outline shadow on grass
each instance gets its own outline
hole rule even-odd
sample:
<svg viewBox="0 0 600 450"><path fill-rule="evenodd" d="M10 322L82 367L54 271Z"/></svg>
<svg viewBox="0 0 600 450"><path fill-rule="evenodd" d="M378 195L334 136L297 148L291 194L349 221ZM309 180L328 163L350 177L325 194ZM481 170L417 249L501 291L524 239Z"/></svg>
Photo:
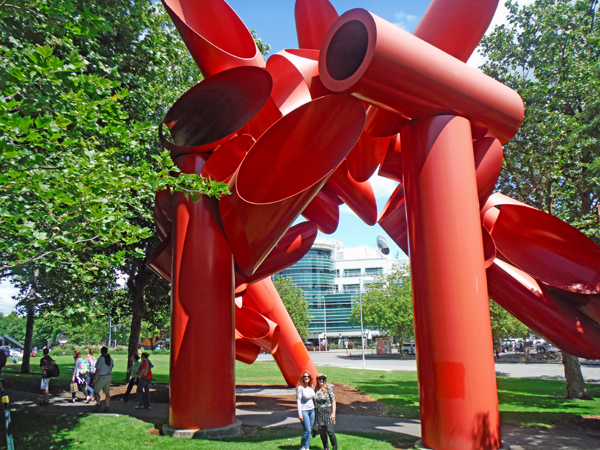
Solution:
<svg viewBox="0 0 600 450"><path fill-rule="evenodd" d="M368 383L354 383L354 386L359 390L371 396L376 399L387 407L389 416L394 416L408 418L419 418L420 414L418 392L418 385L416 381L404 381L397 383L392 383L382 380L381 382L377 381L371 381Z"/></svg>
<svg viewBox="0 0 600 450"><path fill-rule="evenodd" d="M46 450L51 448L54 450L66 449L70 448L74 443L72 439L66 437L66 433L76 427L79 423L80 417L66 414L43 414L26 411L13 410L11 413L12 431L15 447L17 449L40 450ZM6 448L6 430L3 424L0 427L0 448Z"/></svg>

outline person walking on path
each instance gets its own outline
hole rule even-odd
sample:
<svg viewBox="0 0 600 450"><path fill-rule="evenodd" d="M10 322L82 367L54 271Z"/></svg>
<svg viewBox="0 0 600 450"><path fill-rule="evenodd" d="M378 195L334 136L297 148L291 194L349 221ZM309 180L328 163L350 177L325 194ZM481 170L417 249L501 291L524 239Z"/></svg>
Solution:
<svg viewBox="0 0 600 450"><path fill-rule="evenodd" d="M312 374L306 369L301 375L297 385L296 395L299 420L302 422L304 431L302 435L300 450L308 450L311 437L311 430L315 419L314 402L315 392L313 386Z"/></svg>
<svg viewBox="0 0 600 450"><path fill-rule="evenodd" d="M108 413L110 405L110 387L112 379L112 371L114 367L114 361L108 353L107 347L101 347L101 354L96 363L96 373L94 387L94 394L96 401L96 409L100 409L101 403L100 392L104 392L105 396L106 406L104 411Z"/></svg>
<svg viewBox="0 0 600 450"><path fill-rule="evenodd" d="M48 405L49 401L49 382L51 377L50 374L51 365L55 362L49 355L49 351L48 348L43 348L43 356L40 361L40 366L42 373L42 377L41 381L40 388L43 392L44 397L42 403L41 401L40 406Z"/></svg>
<svg viewBox="0 0 600 450"><path fill-rule="evenodd" d="M121 400L126 403L127 403L130 394L133 386L138 384L139 380L139 376L138 369L140 365L139 361L140 357L137 355L133 355L131 358L132 363L131 367L129 371L130 377L126 392Z"/></svg>
<svg viewBox="0 0 600 450"><path fill-rule="evenodd" d="M85 374L89 371L86 367L87 367L87 363L81 358L81 354L77 349L73 353L74 361L75 359L72 378L72 382L77 384L78 390L82 391L86 395L85 403L89 403L92 398L93 394L93 389L87 383L85 378ZM72 392L72 398L71 402L74 403L77 401L77 391Z"/></svg>
<svg viewBox="0 0 600 450"><path fill-rule="evenodd" d="M147 409L151 409L150 385L153 379L152 372L153 364L150 362L148 353L144 352L142 355L142 360L138 368L138 376L139 380L136 392L138 403L135 408L138 409L142 408Z"/></svg>
<svg viewBox="0 0 600 450"><path fill-rule="evenodd" d="M86 381L89 387L94 385L94 381L96 369L96 364L97 360L94 358L92 349L88 349L86 353L87 353L85 360L88 364L89 369L87 374L85 374Z"/></svg>
<svg viewBox="0 0 600 450"><path fill-rule="evenodd" d="M327 385L327 376L320 372L317 376L317 385L314 399L315 407L315 422L313 428L314 432L320 435L323 445L324 450L329 450L328 441L328 435L332 446L332 450L337 450L338 448L334 427L336 416L336 402L334 393L332 387Z"/></svg>

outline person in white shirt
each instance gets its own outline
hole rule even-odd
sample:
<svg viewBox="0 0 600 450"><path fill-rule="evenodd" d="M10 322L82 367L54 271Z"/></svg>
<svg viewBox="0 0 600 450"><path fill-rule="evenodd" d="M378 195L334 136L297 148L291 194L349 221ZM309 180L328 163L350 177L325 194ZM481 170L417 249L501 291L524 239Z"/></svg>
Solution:
<svg viewBox="0 0 600 450"><path fill-rule="evenodd" d="M96 374L94 384L94 394L96 401L96 408L99 409L101 405L100 402L100 392L105 392L106 405L105 412L109 412L110 400L110 387L112 379L112 371L115 363L108 353L107 347L101 347L101 354L96 363Z"/></svg>
<svg viewBox="0 0 600 450"><path fill-rule="evenodd" d="M311 373L307 370L302 373L302 374L298 382L296 394L299 419L302 422L304 430L301 440L301 446L300 450L308 450L311 436L312 427L315 419L314 404L313 400L315 395L313 379Z"/></svg>

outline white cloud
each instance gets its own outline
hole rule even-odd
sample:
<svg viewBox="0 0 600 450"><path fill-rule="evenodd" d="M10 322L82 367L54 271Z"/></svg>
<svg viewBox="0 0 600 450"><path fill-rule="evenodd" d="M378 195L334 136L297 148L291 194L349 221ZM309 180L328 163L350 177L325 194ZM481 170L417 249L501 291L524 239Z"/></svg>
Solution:
<svg viewBox="0 0 600 450"><path fill-rule="evenodd" d="M394 25L408 31L413 29L418 19L418 17L414 15L409 14L402 12L395 12L395 20Z"/></svg>

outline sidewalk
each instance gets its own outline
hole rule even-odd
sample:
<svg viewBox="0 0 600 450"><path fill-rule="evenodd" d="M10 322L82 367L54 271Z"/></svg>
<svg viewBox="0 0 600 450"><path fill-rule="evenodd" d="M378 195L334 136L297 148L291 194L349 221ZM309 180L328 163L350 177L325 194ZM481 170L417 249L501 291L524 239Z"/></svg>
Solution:
<svg viewBox="0 0 600 450"><path fill-rule="evenodd" d="M511 450L600 450L600 432L570 427L557 427L550 429L539 429L502 426L502 435L504 443L510 445ZM336 429L342 431L355 431L375 433L389 433L415 437L415 442L421 437L420 421L395 418L368 416L338 415ZM49 406L38 407L39 395L27 392L7 390L10 400L11 408L43 412L69 414L89 414L96 413L94 404L72 403L68 402L69 397L51 397ZM294 411L266 411L246 410L238 408L235 413L245 426L270 427L291 427L300 429L300 423ZM153 404L151 410L135 409L136 401L125 403L119 401L112 401L109 414L120 414L155 423L167 423L169 410L168 404ZM280 395L288 392L288 388L263 390L258 388L238 392L239 395L249 394L258 395Z"/></svg>

